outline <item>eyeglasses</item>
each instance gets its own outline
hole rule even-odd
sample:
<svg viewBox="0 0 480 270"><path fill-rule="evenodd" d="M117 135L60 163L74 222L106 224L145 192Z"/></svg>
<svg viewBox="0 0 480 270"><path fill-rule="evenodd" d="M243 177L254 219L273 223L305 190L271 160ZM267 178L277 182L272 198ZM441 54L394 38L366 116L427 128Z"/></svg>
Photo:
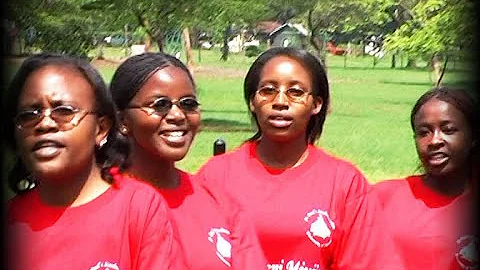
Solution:
<svg viewBox="0 0 480 270"><path fill-rule="evenodd" d="M23 129L32 127L36 125L42 121L45 116L50 117L54 122L65 128L67 123L72 125L70 128L77 126L84 117L89 114L96 114L92 111L83 110L70 106L63 105L52 108L44 108L29 110L22 111L17 114L14 118L14 123L18 129Z"/></svg>
<svg viewBox="0 0 480 270"><path fill-rule="evenodd" d="M171 109L175 105L179 107L183 112L188 113L197 112L200 104L195 98L191 97L185 97L175 101L165 97L162 97L157 99L148 106L143 106L131 105L126 108L133 109L141 109L149 115L155 114L156 115L165 116Z"/></svg>
<svg viewBox="0 0 480 270"><path fill-rule="evenodd" d="M265 100L269 102L273 101L277 96L279 93L283 92L289 100L293 102L298 103L304 102L307 96L312 94L312 93L299 88L290 88L284 91L279 90L278 88L270 86L266 86L256 90L257 94Z"/></svg>

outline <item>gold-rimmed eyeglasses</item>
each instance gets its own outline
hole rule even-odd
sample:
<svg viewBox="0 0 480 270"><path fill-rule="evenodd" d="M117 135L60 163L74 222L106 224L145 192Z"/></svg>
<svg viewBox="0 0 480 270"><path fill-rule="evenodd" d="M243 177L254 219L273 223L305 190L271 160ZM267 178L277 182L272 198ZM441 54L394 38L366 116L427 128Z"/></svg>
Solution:
<svg viewBox="0 0 480 270"><path fill-rule="evenodd" d="M291 102L300 103L304 102L307 96L312 94L311 92L303 90L304 89L292 87L282 91L278 88L271 86L266 86L259 88L256 92L257 94L265 100L269 102L273 101L280 93L283 93Z"/></svg>
<svg viewBox="0 0 480 270"><path fill-rule="evenodd" d="M141 109L149 115L156 114L154 115L165 116L169 112L174 105L180 108L184 113L190 113L197 112L200 104L194 97L185 97L174 101L169 98L165 97L161 97L152 102L150 105L145 106L133 105L127 106L128 109Z"/></svg>
<svg viewBox="0 0 480 270"><path fill-rule="evenodd" d="M44 117L50 117L54 122L63 127L67 124L72 124L71 128L77 126L84 117L89 114L96 114L95 111L84 110L70 106L65 105L61 105L53 108L40 108L20 111L14 118L14 122L17 128L20 129L30 128L36 125L42 121Z"/></svg>

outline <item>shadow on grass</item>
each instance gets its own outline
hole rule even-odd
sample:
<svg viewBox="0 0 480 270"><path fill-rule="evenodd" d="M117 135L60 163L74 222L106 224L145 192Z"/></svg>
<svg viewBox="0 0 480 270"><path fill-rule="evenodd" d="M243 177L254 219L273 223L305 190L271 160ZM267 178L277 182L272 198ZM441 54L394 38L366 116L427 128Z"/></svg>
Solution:
<svg viewBox="0 0 480 270"><path fill-rule="evenodd" d="M428 86L433 87L434 85L433 83L429 82L415 82L395 81L381 80L380 83L386 84L403 85L421 86Z"/></svg>
<svg viewBox="0 0 480 270"><path fill-rule="evenodd" d="M217 110L213 109L214 110L210 109L202 109L201 112L206 112L223 113L234 113L247 114L247 111L243 110L231 110L221 109Z"/></svg>
<svg viewBox="0 0 480 270"><path fill-rule="evenodd" d="M201 130L206 131L212 131L233 132L238 131L253 132L254 128L249 124L237 121L227 120L223 119L205 118L206 119L202 119L202 123Z"/></svg>

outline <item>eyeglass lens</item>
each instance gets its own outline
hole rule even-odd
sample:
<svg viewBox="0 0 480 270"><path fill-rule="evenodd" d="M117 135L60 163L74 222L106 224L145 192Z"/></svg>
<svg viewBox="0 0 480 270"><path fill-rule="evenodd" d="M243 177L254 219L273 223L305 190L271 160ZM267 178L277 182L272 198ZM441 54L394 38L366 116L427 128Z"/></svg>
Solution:
<svg viewBox="0 0 480 270"><path fill-rule="evenodd" d="M79 110L69 106L58 106L53 108L29 110L20 112L15 118L14 121L17 126L21 128L32 127L39 123L45 116L49 116L52 120L59 124L70 123L73 119Z"/></svg>
<svg viewBox="0 0 480 270"><path fill-rule="evenodd" d="M175 103L181 110L188 112L192 112L197 110L200 104L198 102L195 98L189 97L185 97L187 98L183 98L176 101L172 101L171 99L167 98L160 98L155 101L150 107L159 113L165 113L169 111Z"/></svg>
<svg viewBox="0 0 480 270"><path fill-rule="evenodd" d="M292 101L297 101L302 100L305 96L309 94L309 92L307 92L301 89L295 88L289 88L284 92L288 99ZM272 87L263 87L258 90L257 91L259 95L271 101L272 100L277 97L277 95L281 92L279 89Z"/></svg>

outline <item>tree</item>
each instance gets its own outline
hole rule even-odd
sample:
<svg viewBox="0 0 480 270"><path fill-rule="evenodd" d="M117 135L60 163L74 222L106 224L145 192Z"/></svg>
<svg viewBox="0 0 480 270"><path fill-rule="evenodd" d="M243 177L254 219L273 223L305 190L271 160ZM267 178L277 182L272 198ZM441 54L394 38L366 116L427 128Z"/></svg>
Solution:
<svg viewBox="0 0 480 270"><path fill-rule="evenodd" d="M56 1L52 0L20 0L18 1L9 1L7 4L7 12L10 20L15 21L20 30L20 35L25 36L27 29L35 29L35 36L31 38L32 45L42 50L61 53L65 53L87 57L89 50L93 47L92 40L92 34L97 23L93 20L82 10L79 1L73 0Z"/></svg>
<svg viewBox="0 0 480 270"><path fill-rule="evenodd" d="M464 0L428 0L424 1L420 1L411 9L412 19L406 22L401 26L391 35L386 40L385 46L390 50L401 50L409 55L412 59L430 59L433 55L438 53L446 55L451 52L469 48L473 42L475 26L473 18L475 18L474 10L472 1Z"/></svg>

